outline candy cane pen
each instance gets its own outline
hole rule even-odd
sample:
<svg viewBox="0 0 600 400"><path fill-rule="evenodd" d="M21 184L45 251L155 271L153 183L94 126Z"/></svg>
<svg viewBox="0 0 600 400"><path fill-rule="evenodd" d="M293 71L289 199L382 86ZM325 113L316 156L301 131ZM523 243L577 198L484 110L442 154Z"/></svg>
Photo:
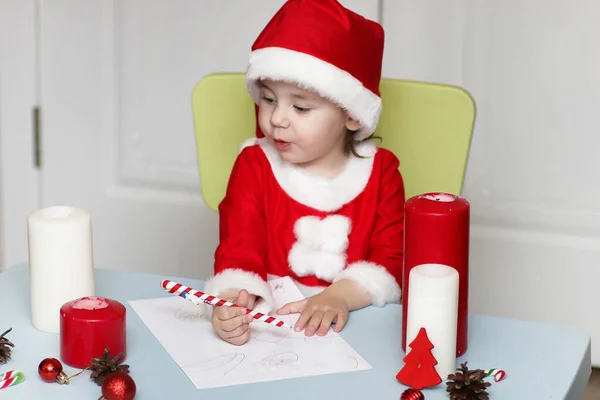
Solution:
<svg viewBox="0 0 600 400"><path fill-rule="evenodd" d="M170 293L184 298L196 304L204 303L213 306L241 307L235 304L205 293L196 290L169 280L163 280L161 283L161 287ZM268 315L246 308L246 314L250 314L256 319L279 327L292 328L292 327L282 321Z"/></svg>

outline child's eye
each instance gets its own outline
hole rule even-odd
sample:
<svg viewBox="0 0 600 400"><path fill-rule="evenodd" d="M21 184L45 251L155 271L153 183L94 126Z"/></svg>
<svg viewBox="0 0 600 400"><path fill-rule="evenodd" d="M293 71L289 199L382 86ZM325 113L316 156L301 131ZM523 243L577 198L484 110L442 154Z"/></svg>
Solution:
<svg viewBox="0 0 600 400"><path fill-rule="evenodd" d="M295 109L299 112L304 113L310 111L310 108L298 106L294 106Z"/></svg>
<svg viewBox="0 0 600 400"><path fill-rule="evenodd" d="M263 96L263 100L264 100L269 103L273 103L274 101L274 99L266 96Z"/></svg>

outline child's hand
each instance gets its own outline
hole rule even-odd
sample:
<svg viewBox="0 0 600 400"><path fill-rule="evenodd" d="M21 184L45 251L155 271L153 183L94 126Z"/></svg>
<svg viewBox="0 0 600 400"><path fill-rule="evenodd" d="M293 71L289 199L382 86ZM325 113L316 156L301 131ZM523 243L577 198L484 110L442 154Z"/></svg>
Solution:
<svg viewBox="0 0 600 400"><path fill-rule="evenodd" d="M249 323L254 319L251 315L247 314L243 307L248 307L250 298L249 293L245 290L240 290L237 296L223 298L240 306L241 307L216 307L213 311L211 322L214 329L218 336L229 343L236 345L241 345L247 342L250 337Z"/></svg>
<svg viewBox="0 0 600 400"><path fill-rule="evenodd" d="M349 308L344 298L335 293L329 292L326 290L318 294L303 300L286 304L276 312L279 314L301 313L294 327L295 331L300 331L305 328L305 332L306 336L312 336L316 332L318 336L324 336L328 331L331 324L335 323L334 332L340 332L344 326L349 316Z"/></svg>

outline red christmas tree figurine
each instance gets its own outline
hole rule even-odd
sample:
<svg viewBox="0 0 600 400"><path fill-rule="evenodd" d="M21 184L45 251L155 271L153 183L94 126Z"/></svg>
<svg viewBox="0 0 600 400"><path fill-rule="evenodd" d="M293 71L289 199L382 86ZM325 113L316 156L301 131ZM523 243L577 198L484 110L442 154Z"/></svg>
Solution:
<svg viewBox="0 0 600 400"><path fill-rule="evenodd" d="M437 365L437 361L431 352L433 345L428 338L425 328L422 327L416 337L409 345L412 350L402 359L405 363L404 367L400 370L396 377L397 380L406 385L419 390L425 387L438 385L443 381L433 366Z"/></svg>

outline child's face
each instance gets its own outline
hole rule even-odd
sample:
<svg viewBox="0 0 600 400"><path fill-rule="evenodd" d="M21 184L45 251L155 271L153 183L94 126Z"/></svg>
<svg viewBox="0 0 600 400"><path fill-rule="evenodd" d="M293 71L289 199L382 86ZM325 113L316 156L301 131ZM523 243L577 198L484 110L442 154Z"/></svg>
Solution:
<svg viewBox="0 0 600 400"><path fill-rule="evenodd" d="M296 164L308 164L343 155L344 139L347 129L356 130L360 128L360 124L349 117L344 110L326 99L320 97L312 91L302 89L293 84L266 80L261 83L261 98L259 110L259 125L266 137L277 149L283 160Z"/></svg>

